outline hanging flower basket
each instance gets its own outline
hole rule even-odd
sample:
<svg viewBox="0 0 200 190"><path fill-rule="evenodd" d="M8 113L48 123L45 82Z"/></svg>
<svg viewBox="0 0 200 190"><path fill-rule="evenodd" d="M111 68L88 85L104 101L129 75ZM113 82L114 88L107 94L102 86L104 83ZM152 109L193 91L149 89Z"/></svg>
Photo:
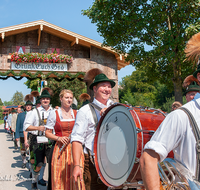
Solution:
<svg viewBox="0 0 200 190"><path fill-rule="evenodd" d="M33 62L37 64L38 63L72 63L73 59L73 57L68 55L60 54L50 53L52 54L31 53L24 53L24 54L16 52L11 54L11 62L21 63L22 62L28 63Z"/></svg>

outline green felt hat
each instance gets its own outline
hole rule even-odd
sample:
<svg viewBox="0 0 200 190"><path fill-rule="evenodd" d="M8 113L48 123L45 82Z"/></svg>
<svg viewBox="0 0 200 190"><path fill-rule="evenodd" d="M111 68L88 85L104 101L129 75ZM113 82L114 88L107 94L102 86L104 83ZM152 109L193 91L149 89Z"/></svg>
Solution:
<svg viewBox="0 0 200 190"><path fill-rule="evenodd" d="M81 106L82 107L87 104L91 102L88 100L87 100L83 102Z"/></svg>
<svg viewBox="0 0 200 190"><path fill-rule="evenodd" d="M197 67L197 69L193 74L194 77L197 78L197 73L200 72L200 63Z"/></svg>
<svg viewBox="0 0 200 190"><path fill-rule="evenodd" d="M43 90L41 94L40 99L43 98L51 98L50 93L49 94L48 90L44 89L46 90Z"/></svg>
<svg viewBox="0 0 200 190"><path fill-rule="evenodd" d="M17 113L17 111L18 110L14 109L10 112L15 113Z"/></svg>
<svg viewBox="0 0 200 190"><path fill-rule="evenodd" d="M197 91L200 92L200 86L198 85L197 84L194 80L186 89L185 93L183 94L185 95L189 92L193 91Z"/></svg>
<svg viewBox="0 0 200 190"><path fill-rule="evenodd" d="M28 105L32 105L33 107L33 103L29 100L27 101L26 102L25 106Z"/></svg>
<svg viewBox="0 0 200 190"><path fill-rule="evenodd" d="M115 85L115 82L112 80L108 79L106 75L102 73L98 75L97 75L94 80L93 82L89 87L90 90L93 90L93 86L96 86L98 83L103 82L110 82L111 84L112 89Z"/></svg>

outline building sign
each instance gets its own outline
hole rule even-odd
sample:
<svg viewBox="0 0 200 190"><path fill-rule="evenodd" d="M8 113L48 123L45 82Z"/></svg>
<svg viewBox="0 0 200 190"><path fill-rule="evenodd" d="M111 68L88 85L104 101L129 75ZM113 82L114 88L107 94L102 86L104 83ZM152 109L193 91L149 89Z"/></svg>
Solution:
<svg viewBox="0 0 200 190"><path fill-rule="evenodd" d="M28 70L45 71L67 71L67 64L65 63L23 63L23 62L21 63L11 62L11 69L14 70Z"/></svg>

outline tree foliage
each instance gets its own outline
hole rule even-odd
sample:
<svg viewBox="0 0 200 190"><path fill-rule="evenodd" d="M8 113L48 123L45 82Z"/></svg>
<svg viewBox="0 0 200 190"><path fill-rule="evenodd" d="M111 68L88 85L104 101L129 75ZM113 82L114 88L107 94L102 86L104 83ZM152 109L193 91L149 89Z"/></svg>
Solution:
<svg viewBox="0 0 200 190"><path fill-rule="evenodd" d="M158 80L162 83L166 84L169 90L174 91L176 100L182 102L182 81L185 77L193 72L194 68L192 64L185 61L185 57L184 50L186 42L199 30L200 26L199 24L200 12L199 0L187 1L189 0L179 0L175 1L171 0L166 1L154 0L95 0L92 6L88 9L83 11L82 13L91 19L92 23L96 23L98 32L104 39L104 44L111 46L115 49L118 49L120 53L128 53L127 60L131 62L135 67L144 70L150 82ZM151 50L148 49L147 46L151 46Z"/></svg>
<svg viewBox="0 0 200 190"><path fill-rule="evenodd" d="M24 97L22 93L23 92L20 92L16 91L16 92L13 96L11 100L14 106L15 105L24 105Z"/></svg>
<svg viewBox="0 0 200 190"><path fill-rule="evenodd" d="M158 108L164 110L162 111L166 111L166 108L163 107L163 105L167 100L167 98L171 98L173 95L173 93L171 93L167 90L167 86L164 84L160 84L159 80L154 82L150 84L149 85L149 80L144 71L137 70L133 72L132 73L132 74L123 78L121 84L120 82L119 96L120 102L124 103L128 102L130 104L134 106L140 106Z"/></svg>
<svg viewBox="0 0 200 190"><path fill-rule="evenodd" d="M13 102L11 101L5 101L3 102L4 106L8 106L13 105Z"/></svg>
<svg viewBox="0 0 200 190"><path fill-rule="evenodd" d="M0 97L0 106L3 106L3 103Z"/></svg>
<svg viewBox="0 0 200 190"><path fill-rule="evenodd" d="M0 120L4 119L3 118L3 111L5 111L1 108L3 107L1 104L0 109Z"/></svg>
<svg viewBox="0 0 200 190"><path fill-rule="evenodd" d="M51 103L53 107L58 106L60 106L59 93L60 95L61 90L66 89L68 89L72 91L74 95L78 102L78 99L79 95L85 92L86 92L86 87L85 83L76 78L77 79L72 80L64 79L63 80L59 82L57 81L53 78L49 78L47 81L47 86L52 89L54 93L52 98L51 99ZM32 80L27 80L25 83L27 86L33 90L37 90L38 85L41 82L39 78L38 79Z"/></svg>

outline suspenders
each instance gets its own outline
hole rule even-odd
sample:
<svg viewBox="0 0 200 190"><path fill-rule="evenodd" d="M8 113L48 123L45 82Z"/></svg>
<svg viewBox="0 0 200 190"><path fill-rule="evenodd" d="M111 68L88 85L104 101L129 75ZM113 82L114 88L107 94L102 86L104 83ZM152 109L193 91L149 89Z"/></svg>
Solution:
<svg viewBox="0 0 200 190"><path fill-rule="evenodd" d="M193 131L196 141L196 157L197 163L196 174L196 178L199 182L200 180L200 173L199 169L200 165L200 132L197 124L195 119L194 118L192 114L187 108L182 107L178 108L182 110L188 115L188 117L190 121L190 123L192 127Z"/></svg>
<svg viewBox="0 0 200 190"><path fill-rule="evenodd" d="M99 112L101 109L103 108L101 108L95 104L94 103L90 103L88 104L92 113L93 119L94 117L95 126L95 130L98 124L98 121L97 116L95 111L95 107ZM87 147L86 149L90 158L90 160L93 164L94 166L94 160L93 156L91 152Z"/></svg>

